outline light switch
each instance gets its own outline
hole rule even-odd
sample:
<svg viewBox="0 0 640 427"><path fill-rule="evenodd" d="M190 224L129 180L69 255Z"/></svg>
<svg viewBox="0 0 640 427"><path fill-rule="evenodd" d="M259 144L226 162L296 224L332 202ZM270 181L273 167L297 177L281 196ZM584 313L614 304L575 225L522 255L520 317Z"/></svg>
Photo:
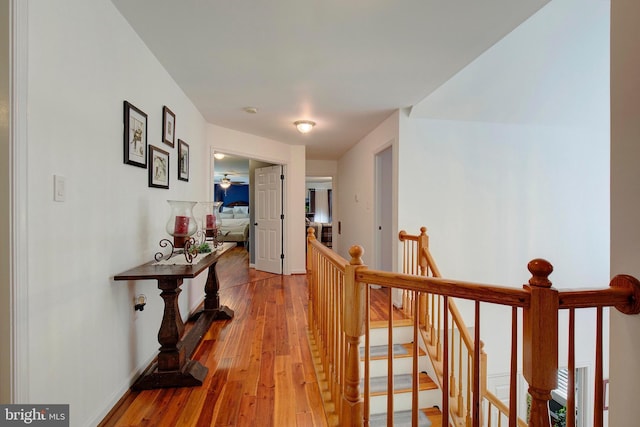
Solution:
<svg viewBox="0 0 640 427"><path fill-rule="evenodd" d="M64 202L66 198L66 180L64 176L54 175L54 201Z"/></svg>

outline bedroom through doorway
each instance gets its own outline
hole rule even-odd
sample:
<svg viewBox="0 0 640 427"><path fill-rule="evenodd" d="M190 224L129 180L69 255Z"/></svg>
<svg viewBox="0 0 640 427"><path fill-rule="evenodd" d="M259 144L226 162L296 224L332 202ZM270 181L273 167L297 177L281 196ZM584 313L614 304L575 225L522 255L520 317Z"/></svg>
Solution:
<svg viewBox="0 0 640 427"><path fill-rule="evenodd" d="M220 227L225 236L225 241L233 241L245 247L249 252L250 267L255 267L255 216L254 173L255 169L274 165L274 163L266 162L216 150L213 155L213 200L222 202L220 209Z"/></svg>

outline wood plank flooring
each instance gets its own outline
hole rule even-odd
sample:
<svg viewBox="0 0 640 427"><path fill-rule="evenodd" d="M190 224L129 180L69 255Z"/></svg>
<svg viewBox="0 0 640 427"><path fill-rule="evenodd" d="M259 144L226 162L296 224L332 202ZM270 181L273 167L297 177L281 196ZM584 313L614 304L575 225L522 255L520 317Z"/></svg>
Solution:
<svg viewBox="0 0 640 427"><path fill-rule="evenodd" d="M248 253L241 247L233 249L218 262L217 270L221 285L220 301L235 311L235 317L229 321L215 321L192 357L210 369L202 387L152 390L128 393L100 425L103 426L328 426L307 340L307 306L308 300L306 275L281 276L257 271L248 268Z"/></svg>
<svg viewBox="0 0 640 427"><path fill-rule="evenodd" d="M193 357L210 370L202 387L151 390L127 393L99 426L253 426L257 427L328 426L307 337L307 313L308 297L306 275L281 276L249 269L247 250L238 247L231 250L218 262L217 271L220 283L220 303L229 307L236 313L231 321L215 321L203 338ZM371 321L386 319L386 290L372 291ZM393 318L401 320L402 314L397 312Z"/></svg>

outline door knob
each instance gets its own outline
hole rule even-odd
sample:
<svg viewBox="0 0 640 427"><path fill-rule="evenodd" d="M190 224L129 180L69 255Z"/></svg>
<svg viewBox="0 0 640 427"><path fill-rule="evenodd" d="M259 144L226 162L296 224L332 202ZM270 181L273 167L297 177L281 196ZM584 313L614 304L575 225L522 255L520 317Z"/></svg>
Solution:
<svg viewBox="0 0 640 427"><path fill-rule="evenodd" d="M258 223L256 222L255 221L254 226L258 226Z"/></svg>

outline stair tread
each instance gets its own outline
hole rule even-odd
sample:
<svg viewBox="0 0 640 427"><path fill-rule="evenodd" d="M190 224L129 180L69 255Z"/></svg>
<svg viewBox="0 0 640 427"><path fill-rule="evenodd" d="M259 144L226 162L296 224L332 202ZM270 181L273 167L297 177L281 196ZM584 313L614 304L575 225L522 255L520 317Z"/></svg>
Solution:
<svg viewBox="0 0 640 427"><path fill-rule="evenodd" d="M400 344L393 344L393 352L394 358L407 357L412 357L413 353L413 343L404 343ZM388 356L388 347L387 343L382 345L376 345L370 347L370 359L375 360L386 359ZM362 360L364 357L365 348L361 346L360 351L360 356ZM419 356L423 356L426 354L423 349L419 349Z"/></svg>
<svg viewBox="0 0 640 427"><path fill-rule="evenodd" d="M405 393L411 391L412 374L398 374L394 376L394 393ZM387 391L387 376L371 377L370 380L370 394L373 396L384 395ZM433 390L438 388L437 384L424 372L419 373L419 384L418 386L420 391ZM364 379L361 383L361 387L364 388Z"/></svg>

